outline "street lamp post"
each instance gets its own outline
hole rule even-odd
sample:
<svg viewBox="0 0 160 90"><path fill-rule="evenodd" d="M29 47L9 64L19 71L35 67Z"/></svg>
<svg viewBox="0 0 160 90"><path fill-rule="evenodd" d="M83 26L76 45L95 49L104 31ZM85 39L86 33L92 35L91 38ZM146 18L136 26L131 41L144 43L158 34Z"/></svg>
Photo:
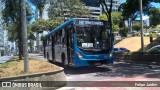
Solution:
<svg viewBox="0 0 160 90"><path fill-rule="evenodd" d="M21 27L23 39L23 48L24 62L24 72L27 73L29 72L29 67L28 54L28 50L27 52L28 48L28 43L27 45L28 41L27 36L27 31L26 18L26 9L25 0L21 0Z"/></svg>
<svg viewBox="0 0 160 90"><path fill-rule="evenodd" d="M143 32L143 20L142 11L143 13L142 8L142 0L140 0L140 19L141 31L140 29L141 33L141 49L143 53L144 51L144 45Z"/></svg>

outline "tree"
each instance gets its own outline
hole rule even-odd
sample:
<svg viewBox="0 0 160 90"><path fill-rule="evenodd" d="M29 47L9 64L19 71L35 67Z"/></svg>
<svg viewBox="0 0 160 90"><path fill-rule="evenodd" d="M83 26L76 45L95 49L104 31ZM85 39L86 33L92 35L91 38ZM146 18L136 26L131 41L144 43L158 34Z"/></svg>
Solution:
<svg viewBox="0 0 160 90"><path fill-rule="evenodd" d="M46 3L46 0L29 0L31 3L35 5L39 12L39 15L42 20L42 18L43 10Z"/></svg>
<svg viewBox="0 0 160 90"><path fill-rule="evenodd" d="M140 23L137 23L132 26L133 30L139 31L140 29Z"/></svg>
<svg viewBox="0 0 160 90"><path fill-rule="evenodd" d="M100 4L102 7L103 12L106 14L107 18L108 22L109 21L111 31L112 33L112 19L111 15L112 9L113 0L110 0L110 5L108 6L106 2L106 0L98 0Z"/></svg>
<svg viewBox="0 0 160 90"><path fill-rule="evenodd" d="M127 37L127 32L128 34L129 28L128 27L124 27L120 29L119 32L122 37Z"/></svg>
<svg viewBox="0 0 160 90"><path fill-rule="evenodd" d="M113 31L118 29L116 28L119 28L119 24L121 20L121 13L119 12L113 12L111 13L112 19L111 18L112 22L112 25ZM108 20L106 14L103 14L99 16L98 19L99 20Z"/></svg>
<svg viewBox="0 0 160 90"><path fill-rule="evenodd" d="M52 2L50 8L49 6L48 13L50 18L61 17L75 18L80 17L89 17L90 13L89 9L87 9L84 3L79 0L57 0L59 1Z"/></svg>
<svg viewBox="0 0 160 90"><path fill-rule="evenodd" d="M119 11L123 12L122 13L122 17L123 15L124 20L128 20L126 19L131 18L133 21L139 14L139 0L126 0L126 2L121 4L119 7ZM143 12L144 14L148 14L148 10L154 6L151 5L151 1L152 2L160 3L160 0L143 0L142 3L143 8Z"/></svg>
<svg viewBox="0 0 160 90"><path fill-rule="evenodd" d="M9 39L13 41L17 41L16 40L18 41L19 57L20 61L22 58L22 51L23 53L22 45L23 47L22 43L23 45L22 41L21 28L21 21L20 14L21 16L20 12L21 14L20 5L21 5L20 2L21 4L20 0L1 0L1 3L2 1L5 7L2 11L2 18L4 22L5 25L3 26L6 26L5 29L8 30L9 34ZM27 8L26 13L27 13L27 17L26 17L28 22L30 21L32 17L32 13L30 8L29 7L28 3L26 3ZM13 39L11 38L14 37Z"/></svg>
<svg viewBox="0 0 160 90"><path fill-rule="evenodd" d="M39 19L37 20L30 25L30 27L31 31L41 33L44 31L48 31L48 32L52 30L61 24L62 20L63 19L57 19L53 20L49 19L47 20L41 19Z"/></svg>
<svg viewBox="0 0 160 90"><path fill-rule="evenodd" d="M37 10L36 9L36 16L37 14L38 12L37 11L39 11L39 16L42 20L43 10L44 9L46 2L46 0L29 0L31 3L35 5ZM39 38L39 33L36 33L36 40L37 46L37 50L40 51L39 39L40 37ZM37 16L36 17L36 19L38 19Z"/></svg>
<svg viewBox="0 0 160 90"><path fill-rule="evenodd" d="M150 18L150 26L155 27L159 24L160 24L160 9L158 9L154 7L153 7L149 9L148 14Z"/></svg>

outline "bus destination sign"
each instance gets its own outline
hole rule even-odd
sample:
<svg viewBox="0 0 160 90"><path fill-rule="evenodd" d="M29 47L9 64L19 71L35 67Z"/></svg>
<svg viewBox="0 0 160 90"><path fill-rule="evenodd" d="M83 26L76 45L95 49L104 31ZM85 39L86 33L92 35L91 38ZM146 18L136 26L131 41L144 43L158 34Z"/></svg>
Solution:
<svg viewBox="0 0 160 90"><path fill-rule="evenodd" d="M79 25L103 25L103 22L97 21L90 21L80 20L76 23Z"/></svg>
<svg viewBox="0 0 160 90"><path fill-rule="evenodd" d="M95 20L96 21L92 20L94 21L88 20L76 20L75 24L76 22L76 25L84 26L87 25L92 25L105 26L106 28L110 28L110 26L109 22L105 21L101 21Z"/></svg>

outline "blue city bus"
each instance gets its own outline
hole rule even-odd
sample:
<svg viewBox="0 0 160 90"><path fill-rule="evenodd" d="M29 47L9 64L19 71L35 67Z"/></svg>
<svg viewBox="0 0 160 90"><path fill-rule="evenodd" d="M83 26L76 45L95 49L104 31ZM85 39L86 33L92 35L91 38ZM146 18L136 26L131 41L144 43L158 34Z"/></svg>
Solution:
<svg viewBox="0 0 160 90"><path fill-rule="evenodd" d="M109 22L106 21L94 20L82 18L72 18L56 28L46 35L44 41L44 56L51 62L61 62L64 66L66 65L75 66L73 67L90 66L98 66L103 64L112 63L113 63L113 44L114 40L112 35L113 35L111 31Z"/></svg>

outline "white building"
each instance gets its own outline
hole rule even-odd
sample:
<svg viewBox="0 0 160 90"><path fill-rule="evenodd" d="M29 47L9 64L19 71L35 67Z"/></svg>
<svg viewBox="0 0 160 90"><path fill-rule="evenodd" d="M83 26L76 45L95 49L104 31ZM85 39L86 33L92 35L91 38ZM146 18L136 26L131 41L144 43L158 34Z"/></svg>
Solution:
<svg viewBox="0 0 160 90"><path fill-rule="evenodd" d="M91 18L96 18L100 15L102 14L102 9L101 5L96 1L98 0L80 0L87 6L85 7L91 11ZM47 11L50 6L49 1L49 0L48 1L44 8L42 18L44 19L48 19L48 11ZM113 3L112 10L116 12L118 11L118 7L119 7L121 3L120 0L113 0ZM110 0L106 0L106 2L109 8L110 2Z"/></svg>
<svg viewBox="0 0 160 90"><path fill-rule="evenodd" d="M112 9L114 12L118 12L118 7L119 7L121 3L120 0L113 0L113 1L112 5L113 3ZM109 8L110 2L110 0L106 0L106 2Z"/></svg>
<svg viewBox="0 0 160 90"><path fill-rule="evenodd" d="M1 56L4 50L4 32L2 22L3 22L2 17L2 12L1 14L3 6L4 5L0 4L0 9L1 7L0 12L0 56Z"/></svg>
<svg viewBox="0 0 160 90"><path fill-rule="evenodd" d="M11 46L13 46L13 44L12 43L8 41L8 34L7 30L6 30L2 27L5 26L1 23L3 23L2 16L2 11L4 8L4 4L0 4L0 9L1 7L0 12L0 56L5 55L10 55L11 51Z"/></svg>

